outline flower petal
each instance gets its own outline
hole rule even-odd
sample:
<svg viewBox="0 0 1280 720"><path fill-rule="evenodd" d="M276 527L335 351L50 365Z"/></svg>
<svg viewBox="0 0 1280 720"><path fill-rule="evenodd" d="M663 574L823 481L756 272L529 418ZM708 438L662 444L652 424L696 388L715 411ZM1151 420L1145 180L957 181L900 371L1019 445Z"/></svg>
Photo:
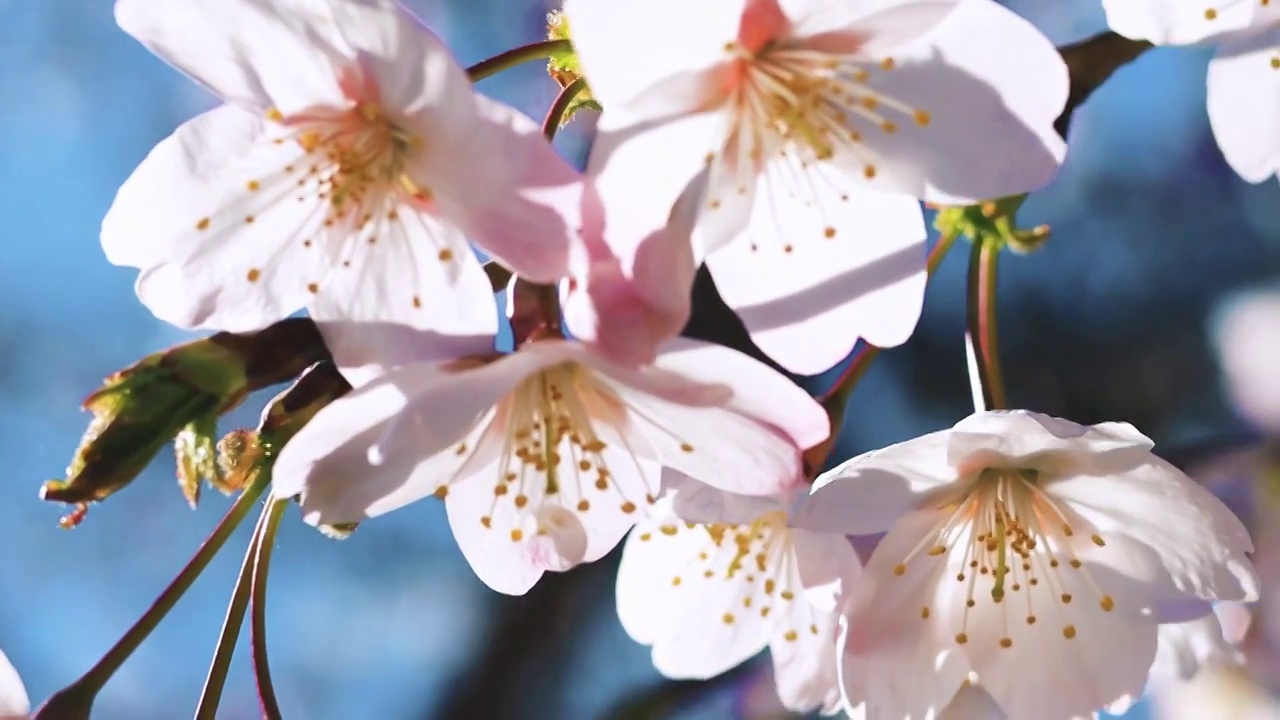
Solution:
<svg viewBox="0 0 1280 720"><path fill-rule="evenodd" d="M431 118L448 113L457 114L452 132L433 132L430 126L418 130L425 144L405 173L438 203L442 219L456 225L483 250L526 279L541 283L555 282L568 273L570 246L580 222L581 192L580 175L557 154L532 120L506 105L475 94L470 104L434 109ZM425 111L413 119L420 120L428 116Z"/></svg>
<svg viewBox="0 0 1280 720"><path fill-rule="evenodd" d="M1157 651L1150 672L1151 683L1156 684L1189 680L1199 673L1202 667L1219 664L1241 664L1245 657L1224 638L1223 628L1217 615L1211 613L1200 618L1180 623L1163 624L1159 626Z"/></svg>
<svg viewBox="0 0 1280 720"><path fill-rule="evenodd" d="M18 720L25 719L30 711L30 701L22 681L17 671L4 653L0 651L0 719L7 720Z"/></svg>
<svg viewBox="0 0 1280 720"><path fill-rule="evenodd" d="M662 473L662 488L670 500L670 516L684 521L703 524L748 524L757 518L768 513L785 510L784 498L792 493L780 496L752 496L723 491L668 468Z"/></svg>
<svg viewBox="0 0 1280 720"><path fill-rule="evenodd" d="M115 12L118 25L156 54L231 103L260 111L273 106L287 115L312 106L342 107L345 101L338 79L343 68L356 58L352 50L342 41L332 10L333 4L319 0L188 0L182 3L154 2L147 0L116 0Z"/></svg>
<svg viewBox="0 0 1280 720"><path fill-rule="evenodd" d="M849 707L865 702L869 718L900 718L918 720L930 718L948 704L970 672L967 661L956 648L953 639L937 621L921 618L921 609L933 605L945 565L932 562L911 562L900 575L895 568L918 546L935 533L947 517L943 512L910 512L895 523L871 555L861 579L846 600L838 646L843 698Z"/></svg>
<svg viewBox="0 0 1280 720"><path fill-rule="evenodd" d="M1150 560L1157 561L1168 583L1182 593L1206 600L1253 601L1259 596L1258 578L1246 554L1254 549L1245 526L1222 502L1172 465L1144 450L1134 449L1107 455L1094 471L1061 477L1045 485L1045 491L1083 516L1105 538L1113 535L1126 538L1145 548ZM1135 562L1146 563L1148 558L1133 557Z"/></svg>
<svg viewBox="0 0 1280 720"><path fill-rule="evenodd" d="M207 328L241 332L259 329L300 309L310 297L309 287L323 279L329 265L326 257L311 244L324 246L324 207L315 196L296 202L293 166L301 167L305 153L296 143L273 144L265 121L233 106L221 106L186 123L156 147L122 185L102 224L102 244L111 263L142 268L136 288L141 301L158 317L184 328Z"/></svg>
<svg viewBox="0 0 1280 720"><path fill-rule="evenodd" d="M774 676L779 698L788 710L801 713L837 707L839 702L839 683L836 659L836 642L839 615L831 611L820 611L802 601L788 604L789 618L782 632L776 632L769 646L774 668Z"/></svg>
<svg viewBox="0 0 1280 720"><path fill-rule="evenodd" d="M878 347L898 346L910 336L922 309L925 285L925 230L919 202L909 196L884 195L851 187L842 175L819 166L781 168L792 159L784 156L766 166L751 221L746 233L706 259L722 298L739 315L757 346L789 371L810 376L827 370L849 354L859 336Z"/></svg>
<svg viewBox="0 0 1280 720"><path fill-rule="evenodd" d="M852 458L820 475L814 482L809 496L800 498L791 511L792 526L823 532L842 533L848 535L869 535L890 530L904 514L922 503L928 495L956 481L957 473L945 460L951 431L939 431Z"/></svg>
<svg viewBox="0 0 1280 720"><path fill-rule="evenodd" d="M816 610L833 613L839 610L841 599L850 595L861 578L862 564L847 537L842 534L822 533L792 528L790 535L796 555L799 580L804 587L807 600Z"/></svg>
<svg viewBox="0 0 1280 720"><path fill-rule="evenodd" d="M1270 17L1258 2L1219 2L1200 0L1102 0L1109 26L1117 33L1136 40L1147 40L1157 45L1176 45L1193 43L1261 25Z"/></svg>
<svg viewBox="0 0 1280 720"><path fill-rule="evenodd" d="M905 193L940 204L966 204L1037 189L1052 180L1065 154L1065 145L1052 126L1067 100L1069 80L1066 65L1052 43L1027 21L991 0L964 0L932 33L886 56L893 61L872 72L866 84L884 96L920 112L909 122L876 125L864 123L859 153L836 153L835 161L853 165L854 177L871 189Z"/></svg>
<svg viewBox="0 0 1280 720"><path fill-rule="evenodd" d="M1268 436L1280 436L1280 379L1275 372L1273 359L1280 354L1280 289L1248 292L1226 304L1216 324L1215 336L1220 365L1234 406L1243 416L1256 425Z"/></svg>
<svg viewBox="0 0 1280 720"><path fill-rule="evenodd" d="M829 36L821 39L834 39L841 36L854 40L859 50L869 55L878 55L890 52L929 33L945 20L959 3L955 0L889 0L885 2L851 4L842 0L780 0L780 4L793 23L792 34L799 37Z"/></svg>
<svg viewBox="0 0 1280 720"><path fill-rule="evenodd" d="M623 0L566 0L563 10L570 23L573 43L593 93L605 108L623 110L637 114L637 120L650 119L645 103L636 101L657 94L668 84L727 62L730 58L725 48L737 38L746 0L724 0L692 4L677 0L656 0L640 3ZM661 48L655 52L654 37L662 37Z"/></svg>
<svg viewBox="0 0 1280 720"><path fill-rule="evenodd" d="M654 665L666 677L703 679L718 675L758 653L767 643L773 622L748 600L758 594L746 580L747 570L729 571L725 569L735 552L733 542L717 544L705 525L687 526L670 515L668 506L661 502L653 508L653 518L640 521L627 539L618 573L617 597L619 617L625 630L636 641L653 645Z"/></svg>
<svg viewBox="0 0 1280 720"><path fill-rule="evenodd" d="M380 213L369 229L376 243L363 240L349 243L341 266L334 269L323 283L318 283L309 307L310 315L318 322L338 366L353 384L405 363L452 355L476 354L492 348L492 342L498 331L498 310L488 278L459 231L405 205ZM411 338L410 345L398 341Z"/></svg>
<svg viewBox="0 0 1280 720"><path fill-rule="evenodd" d="M720 384L729 388L733 393L725 405L726 409L778 428L800 448L808 448L826 440L830 433L829 420L819 404L795 383L766 365L742 353L720 345L684 338L676 338L662 347L654 366L695 382Z"/></svg>
<svg viewBox="0 0 1280 720"><path fill-rule="evenodd" d="M1280 173L1280 67L1280 28L1268 32L1222 42L1208 69L1208 113L1215 137L1227 161L1243 179L1253 183L1259 183Z"/></svg>
<svg viewBox="0 0 1280 720"><path fill-rule="evenodd" d="M994 410L975 413L957 423L953 428L947 455L949 463L963 473L987 467L1011 467L1036 466L1036 458L1046 458L1043 462L1074 462L1087 465L1096 457L1114 451L1131 450L1149 450L1154 443L1130 424L1111 422L1088 426L1026 410Z"/></svg>

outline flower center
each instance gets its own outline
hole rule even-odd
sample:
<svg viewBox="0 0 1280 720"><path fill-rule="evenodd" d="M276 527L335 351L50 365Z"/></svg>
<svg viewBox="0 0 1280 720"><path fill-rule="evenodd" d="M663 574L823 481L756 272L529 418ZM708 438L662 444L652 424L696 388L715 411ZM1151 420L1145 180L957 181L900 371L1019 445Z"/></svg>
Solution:
<svg viewBox="0 0 1280 720"><path fill-rule="evenodd" d="M662 536L675 536L681 533L693 533L705 540L705 546L699 550L693 563L678 570L671 578L672 587L690 587L725 595L726 609L719 620L729 626L739 621L742 613L758 613L762 619L769 619L776 608L785 614L782 637L789 642L797 641L802 631L817 635L819 630L814 611L804 599L797 599L801 586L795 552L787 525L786 511L778 510L763 514L748 524L665 524L657 527ZM729 593L699 585L699 577L703 581L717 580L735 585L739 589ZM637 536L642 543L654 540L652 533L645 532Z"/></svg>
<svg viewBox="0 0 1280 720"><path fill-rule="evenodd" d="M525 539L524 523L511 518L536 517L536 532L542 536L557 529L546 525L546 515L535 515L540 507L551 504L584 517L598 502L607 501L626 515L636 512L640 499L614 481L607 462L612 451L615 460L619 457L611 446L614 438L621 438L626 408L616 393L595 378L589 369L576 363L562 363L527 376L499 405L489 430L503 433L498 472L488 513L479 519L485 528L510 525L510 538L517 542ZM463 443L454 448L459 457L475 451ZM643 501L651 503L654 496L645 493ZM443 496L448 492L443 486L436 494ZM509 515L504 520L494 521L501 514Z"/></svg>
<svg viewBox="0 0 1280 720"><path fill-rule="evenodd" d="M757 51L749 52L735 44L726 48L737 58L736 79L731 99L737 117L729 141L729 157L750 158L759 170L759 163L775 154L793 152L800 163L829 160L841 152L863 160L863 175L869 179L875 177L874 152L863 144L864 132L896 133L902 123L909 122L922 127L929 125L931 115L875 90L868 84L874 71L890 72L896 65L890 57L877 62L856 52L840 54L807 47L789 39L767 42Z"/></svg>
<svg viewBox="0 0 1280 720"><path fill-rule="evenodd" d="M928 533L892 572L904 576L910 563L927 558L940 558L964 590L951 596L963 598L962 621L954 640L960 645L969 642L970 613L988 610L979 604L991 602L1001 619L998 642L1001 648L1011 648L1010 616L1024 608L1025 625L1037 624L1037 604L1051 603L1059 606L1053 617L1063 617L1075 600L1073 589L1083 587L1095 596L1101 611L1110 612L1116 606L1113 598L1100 589L1072 547L1081 540L1071 516L1039 486L1039 472L1031 469L991 469L982 470L960 501L950 505L948 515L935 532ZM1072 640L1078 632L1074 622L1062 625L1061 635ZM1100 548L1107 545L1101 536L1093 532L1088 540ZM920 610L922 619L931 616L927 605ZM1016 603L1012 595L1023 595Z"/></svg>

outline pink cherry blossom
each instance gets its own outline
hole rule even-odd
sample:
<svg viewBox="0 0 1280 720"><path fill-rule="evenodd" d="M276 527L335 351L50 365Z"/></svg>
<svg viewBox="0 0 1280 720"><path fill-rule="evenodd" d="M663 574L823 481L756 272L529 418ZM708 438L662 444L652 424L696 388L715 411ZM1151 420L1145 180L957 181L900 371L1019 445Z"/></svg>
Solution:
<svg viewBox="0 0 1280 720"><path fill-rule="evenodd" d="M880 347L901 344L910 334L920 313L925 277L925 232L918 199L960 204L1034 189L1050 181L1062 158L1065 145L1051 128L1067 97L1067 70L1053 46L1028 23L990 0L892 2L872 7L836 0L723 0L696 4L667 0L639 3L617 0L570 0L566 4L584 71L604 109L588 169L607 212L606 240L623 259L617 282L638 286L625 292L642 299L687 297L686 273L641 272L641 266L680 265L686 253L706 262L723 297L739 314L756 343L783 366L800 374L824 371L848 353L859 336ZM654 234L671 225L692 245L653 243ZM606 320L578 333L591 336L620 330Z"/></svg>
<svg viewBox="0 0 1280 720"><path fill-rule="evenodd" d="M796 484L802 476L800 450L824 440L830 429L824 411L802 389L761 363L721 346L679 339L662 347L654 365L638 368L611 363L585 344L560 340L525 342L516 353L408 363L380 376L319 412L283 450L274 470L275 493L282 497L299 495L304 518L313 524L349 523L375 517L431 495L444 498L451 526L464 555L482 580L501 593L522 594L544 574L598 559L614 547L659 493L661 469L670 468L706 483L747 494L768 494Z"/></svg>
<svg viewBox="0 0 1280 720"><path fill-rule="evenodd" d="M810 496L794 510L792 524L806 529L866 534L888 531L868 560L861 582L845 601L842 670L847 697L867 705L869 718L922 718L946 705L972 672L1009 717L1070 720L1141 695L1156 653L1158 623L1174 620L1174 609L1189 607L1203 616L1212 600L1251 601L1258 597L1258 579L1246 554L1253 550L1247 530L1216 497L1151 452L1152 442L1125 422L1086 426L1026 411L977 412L952 428L859 456L819 477Z"/></svg>
<svg viewBox="0 0 1280 720"><path fill-rule="evenodd" d="M454 335L492 335L497 330L497 312L489 284L466 238L532 281L551 282L565 274L580 190L576 172L557 156L532 121L508 107L478 95L443 43L391 0L117 0L118 24L150 49L221 97L227 103L186 123L154 149L124 183L102 225L102 244L111 263L139 268L137 295L159 317L182 327L252 331L307 307L316 319L393 323Z"/></svg>

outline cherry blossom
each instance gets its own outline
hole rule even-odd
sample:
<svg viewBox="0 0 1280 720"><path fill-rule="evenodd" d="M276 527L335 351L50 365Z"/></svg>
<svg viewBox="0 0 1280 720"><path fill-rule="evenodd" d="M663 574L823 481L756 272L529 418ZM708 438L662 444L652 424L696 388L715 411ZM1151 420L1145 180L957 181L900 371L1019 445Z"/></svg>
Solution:
<svg viewBox="0 0 1280 720"><path fill-rule="evenodd" d="M1036 189L1051 180L1064 154L1064 143L1051 128L1067 97L1067 69L1054 48L1033 26L990 0L904 1L870 7L838 0L721 0L690 5L680 1L568 0L566 7L585 74L604 109L588 169L608 215L605 239L624 260L618 282L639 286L626 292L641 299L688 298L686 274L646 272L638 268L681 263L686 252L705 260L724 299L737 311L759 347L789 370L806 374L825 370L847 354L859 336L880 347L901 344L911 333L920 313L925 277L925 233L918 199L959 204ZM653 241L670 224L683 229L693 246ZM586 336L619 331L607 321L577 332Z"/></svg>
<svg viewBox="0 0 1280 720"><path fill-rule="evenodd" d="M477 94L443 43L391 0L117 0L116 13L120 26L165 60L220 96L227 103L188 122L154 148L124 183L102 225L102 244L111 263L139 268L137 295L158 317L185 328L252 331L307 307L315 318L394 323L451 334L494 334L498 320L490 285L466 238L529 279L547 283L564 275L580 189L576 172L557 156L530 118Z"/></svg>
<svg viewBox="0 0 1280 720"><path fill-rule="evenodd" d="M834 645L837 626L836 595L859 577L861 566L846 536L836 533L818 533L788 528L786 511L792 494L808 492L806 486L779 495L751 497L726 493L685 480L660 500L633 529L625 544L617 582L618 614L624 628L635 641L652 646L654 665L666 677L702 679L721 674L769 647L779 699L787 709L801 713L819 709L834 713L839 701Z"/></svg>
<svg viewBox="0 0 1280 720"><path fill-rule="evenodd" d="M1217 51L1209 67L1207 82L1207 106L1212 129L1227 162L1246 182L1259 183L1280 174L1280 5L1269 0L1103 0L1110 26L1121 35L1162 45L1178 45L1209 41L1217 43Z"/></svg>
<svg viewBox="0 0 1280 720"><path fill-rule="evenodd" d="M1280 354L1280 290L1250 292L1227 304L1216 323L1216 346L1229 394L1240 413L1260 429L1272 435L1280 436L1280 379L1277 375L1275 361Z"/></svg>
<svg viewBox="0 0 1280 720"><path fill-rule="evenodd" d="M377 378L320 411L281 452L274 476L277 497L298 495L306 522L324 525L356 522L385 513L432 494L444 500L455 538L479 577L496 590L516 595L527 591L546 570L559 571L598 559L614 547L659 493L662 467L670 468L707 483L746 494L768 494L796 484L802 473L800 450L824 440L830 429L824 410L801 389L765 365L725 347L675 339L660 350L655 365L639 368L614 364L579 342L549 340L524 343L515 353L407 363Z"/></svg>
<svg viewBox="0 0 1280 720"><path fill-rule="evenodd" d="M962 420L956 426L851 459L818 478L811 495L798 504L791 519L795 527L860 535L888 531L867 562L862 581L845 601L842 675L850 702L866 702L870 718L920 718L945 705L972 672L1009 717L1057 719L1078 717L1141 694L1156 652L1159 623L1176 619L1175 610L1215 600L1256 600L1258 581L1246 553L1253 549L1245 527L1216 497L1151 452L1152 442L1127 423L1085 425L1026 411L983 411Z"/></svg>
<svg viewBox="0 0 1280 720"><path fill-rule="evenodd" d="M0 651L0 720L26 720L31 710L29 698L22 681L17 671L4 653Z"/></svg>

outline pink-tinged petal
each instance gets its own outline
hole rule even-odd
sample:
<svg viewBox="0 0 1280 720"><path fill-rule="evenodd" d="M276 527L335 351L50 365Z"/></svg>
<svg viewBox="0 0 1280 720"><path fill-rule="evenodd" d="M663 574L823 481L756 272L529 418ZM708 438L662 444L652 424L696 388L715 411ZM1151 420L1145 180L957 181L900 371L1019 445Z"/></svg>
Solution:
<svg viewBox="0 0 1280 720"><path fill-rule="evenodd" d="M856 535L870 535L890 530L903 515L925 502L928 497L946 489L959 477L946 459L950 431L939 431L852 458L820 475L815 481L809 496L801 498L791 510L791 525L816 531Z"/></svg>
<svg viewBox="0 0 1280 720"><path fill-rule="evenodd" d="M1222 664L1241 664L1245 658L1225 637L1218 615L1211 613L1203 617L1182 623L1163 624L1159 626L1157 651L1150 671L1150 681L1154 686L1188 680L1196 676L1203 667Z"/></svg>
<svg viewBox="0 0 1280 720"><path fill-rule="evenodd" d="M1280 28L1267 32L1225 41L1219 47L1214 59L1210 63L1207 82L1209 119L1219 146L1229 164L1246 182L1259 183L1280 174L1280 51Z"/></svg>
<svg viewBox="0 0 1280 720"><path fill-rule="evenodd" d="M851 174L869 188L907 194L941 204L964 204L1038 189L1053 179L1065 154L1065 145L1052 126L1067 100L1069 80L1066 65L1052 43L1027 21L991 0L963 0L933 33L882 57L893 62L890 70L869 66L868 87L912 110L905 119L894 114L891 124L860 123L861 143L834 156L836 161L850 166Z"/></svg>
<svg viewBox="0 0 1280 720"><path fill-rule="evenodd" d="M709 384L719 384L730 389L732 394L724 407L728 410L773 426L782 431L800 449L811 447L827 439L830 433L829 420L819 404L791 380L764 364L740 352L716 344L678 337L664 345L655 363L655 367L677 374L690 381Z"/></svg>
<svg viewBox="0 0 1280 720"><path fill-rule="evenodd" d="M946 516L943 512L911 512L893 525L870 558L860 582L846 600L837 646L843 698L850 707L866 702L867 718L904 718L908 720L927 720L948 704L969 674L968 664L940 623L921 618L921 608L931 607L931 615L942 608L932 608L944 568L942 563L910 562L902 574L895 572L902 560L937 531Z"/></svg>
<svg viewBox="0 0 1280 720"><path fill-rule="evenodd" d="M696 268L688 236L668 228L660 228L641 240L636 248L624 248L622 257L605 239L606 229L602 206L593 185L584 190L583 229L571 261L572 281L565 286L561 305L566 325L576 339L594 344L602 355L622 364L643 365L653 362L660 344L676 336L687 321L690 311L690 292Z"/></svg>
<svg viewBox="0 0 1280 720"><path fill-rule="evenodd" d="M823 45L854 49L873 56L892 52L901 46L922 37L943 22L959 3L955 0L882 0L871 3L850 3L839 0L780 0L783 9L793 22L793 34Z"/></svg>
<svg viewBox="0 0 1280 720"><path fill-rule="evenodd" d="M31 710L29 698L18 672L4 654L0 651L0 720L25 720Z"/></svg>
<svg viewBox="0 0 1280 720"><path fill-rule="evenodd" d="M952 430L947 456L948 462L962 473L988 467L1038 467L1037 458L1047 456L1049 463L1091 465L1095 458L1112 451L1131 450L1151 450L1153 442L1128 423L1111 422L1088 426L1026 410L994 410L975 413L956 424Z"/></svg>
<svg viewBox="0 0 1280 720"><path fill-rule="evenodd" d="M369 377L407 363L428 359L479 353L492 348L492 340L498 331L499 315L491 284L459 230L404 205L381 213L371 225L373 244L363 239L347 243L341 262L317 285L308 309L321 328L336 363L353 384L362 384Z"/></svg>
<svg viewBox="0 0 1280 720"><path fill-rule="evenodd" d="M781 158L767 166L748 232L706 259L722 298L740 317L757 346L787 370L810 376L831 368L850 353L858 337L880 347L892 347L905 342L914 329L922 308L926 281L926 232L919 203L911 196L874 194L851 186L840 174L818 166L783 169L789 158Z"/></svg>
<svg viewBox="0 0 1280 720"><path fill-rule="evenodd" d="M653 99L661 94L666 84L686 82L688 76L708 72L732 59L725 47L737 39L746 0L720 0L702 3L687 3L680 0L656 0L640 3L623 0L568 0L563 6L571 28L574 46L594 95L606 109L616 109L638 114L636 120L652 119ZM654 38L661 38L660 49L655 50ZM657 107L669 110L666 102Z"/></svg>
<svg viewBox="0 0 1280 720"><path fill-rule="evenodd" d="M422 112L410 120L424 122L423 126L409 125L425 144L405 173L424 192L433 197L438 216L455 225L484 251L531 282L552 283L568 274L570 245L579 225L582 189L579 174L554 151L533 121L508 106L477 95L469 102ZM432 122L455 113L450 132L432 132Z"/></svg>
<svg viewBox="0 0 1280 720"><path fill-rule="evenodd" d="M1267 3L1250 0L1239 2L1207 0L1102 0L1109 26L1120 35L1137 40L1147 40L1157 45L1182 45L1232 34L1251 27L1260 27L1277 17L1273 8L1266 8Z"/></svg>
<svg viewBox="0 0 1280 720"><path fill-rule="evenodd" d="M403 118L406 125L417 129L426 126L443 135L449 130L463 129L473 113L471 99L474 94L470 81L445 44L405 8L392 0L339 0L329 2L340 32L346 43L358 53L361 69L369 75L378 94L377 99L385 109ZM432 133L423 139L431 144Z"/></svg>
<svg viewBox="0 0 1280 720"><path fill-rule="evenodd" d="M181 327L244 331L256 330L299 310L310 299L312 286L324 280L329 261L311 245L323 247L325 207L315 196L296 201L296 176L304 165L304 151L295 143L274 144L265 121L233 106L223 106L189 121L156 147L122 185L102 224L102 244L110 262L142 268L136 288L141 301L159 317Z"/></svg>
<svg viewBox="0 0 1280 720"><path fill-rule="evenodd" d="M342 39L330 3L319 0L188 0L184 2L160 2L145 0L116 0L115 12L118 25L156 54L227 101L260 111L273 106L287 115L312 106L342 107L346 101L338 81L342 71L354 61L355 55Z"/></svg>
<svg viewBox="0 0 1280 720"><path fill-rule="evenodd" d="M965 685L959 689L954 697L938 716L938 720L1004 720L1008 717L988 692L977 685Z"/></svg>
<svg viewBox="0 0 1280 720"><path fill-rule="evenodd" d="M1128 575L1150 575L1153 566L1163 577L1149 578L1149 582L1169 585L1190 596L1208 600L1253 601L1259 596L1259 580L1247 556L1254 548L1244 525L1220 500L1169 463L1144 450L1134 449L1102 455L1092 469L1052 480L1044 490L1083 516L1105 538L1113 535L1125 538L1146 551L1132 553L1132 560L1142 565L1142 572L1130 571Z"/></svg>
<svg viewBox="0 0 1280 720"><path fill-rule="evenodd" d="M641 291L654 298L662 291L688 293L688 288L674 288L661 271L682 259L663 255L676 251L687 252L675 245L648 249L652 236L673 223L673 212L684 194L690 210L672 231L682 237L687 223L697 221L698 209L703 203L697 178L707 166L707 157L719 151L728 130L728 115L712 110L638 125L607 111L599 119L597 137L588 160L587 173L605 213L598 233L619 259L625 275L653 284L652 288Z"/></svg>

